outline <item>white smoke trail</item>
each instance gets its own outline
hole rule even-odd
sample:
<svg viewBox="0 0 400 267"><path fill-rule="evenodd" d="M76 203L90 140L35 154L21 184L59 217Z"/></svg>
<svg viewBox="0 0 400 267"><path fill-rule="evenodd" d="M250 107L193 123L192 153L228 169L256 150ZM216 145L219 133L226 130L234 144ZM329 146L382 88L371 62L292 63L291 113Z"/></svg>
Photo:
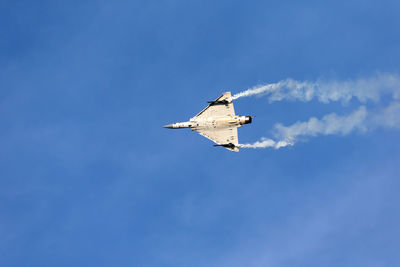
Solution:
<svg viewBox="0 0 400 267"><path fill-rule="evenodd" d="M261 138L261 141L258 141L252 144L239 144L238 146L242 148L267 148L271 147L277 149L291 145L293 145L294 144L287 141L282 140L277 142L271 139L265 138Z"/></svg>
<svg viewBox="0 0 400 267"><path fill-rule="evenodd" d="M362 106L354 112L347 116L340 116L334 113L325 116L320 120L314 117L305 122L297 122L290 126L284 126L281 124L276 124L275 126L276 136L280 137L282 140L286 140L293 143L297 140L299 136L306 136L329 135L335 134L344 135L349 133L357 129L362 131L366 131L365 120L367 116L367 112L366 107Z"/></svg>
<svg viewBox="0 0 400 267"><path fill-rule="evenodd" d="M371 116L369 123L371 128L383 127L388 128L400 128L400 102L393 101L388 107L377 111L373 114Z"/></svg>
<svg viewBox="0 0 400 267"><path fill-rule="evenodd" d="M354 97L364 103L368 100L379 101L381 95L386 94L391 94L394 99L400 99L400 76L396 74L377 74L370 77L346 81L325 81L319 80L314 82L306 81L301 82L291 79L285 80L275 83L257 86L236 94L231 98L236 99L256 95L269 95L269 102L285 100L298 100L306 102L315 98L324 103L328 103L331 101L337 101L348 102Z"/></svg>
<svg viewBox="0 0 400 267"><path fill-rule="evenodd" d="M307 137L321 135L345 135L357 130L362 133L378 127L400 128L400 102L392 102L389 106L383 109L367 112L366 106L361 106L354 112L346 116L340 116L334 113L325 116L320 120L314 117L305 122L297 122L289 126L284 126L281 124L276 124L274 127L275 136L279 142L268 138L261 138L261 141L258 141L252 144L241 144L240 147L245 148L273 148L278 149L286 146L293 145L302 137L306 138Z"/></svg>

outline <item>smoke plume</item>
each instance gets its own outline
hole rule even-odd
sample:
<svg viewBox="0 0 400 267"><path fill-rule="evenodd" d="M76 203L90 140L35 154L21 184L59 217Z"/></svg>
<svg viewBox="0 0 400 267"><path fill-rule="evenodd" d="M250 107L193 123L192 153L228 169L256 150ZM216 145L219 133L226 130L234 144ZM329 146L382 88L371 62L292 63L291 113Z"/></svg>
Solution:
<svg viewBox="0 0 400 267"><path fill-rule="evenodd" d="M320 119L313 117L304 122L297 122L289 126L285 126L279 123L274 126L273 134L278 141L268 138L263 137L261 140L251 144L241 144L240 147L245 148L270 148L278 149L282 147L290 146L294 145L297 141L304 141L309 137L314 137L320 135L346 135L354 131L357 131L362 133L379 127L400 128L400 102L392 102L388 107L370 111L369 112L365 106L360 106L357 110L348 115L340 116L334 113L329 114Z"/></svg>
<svg viewBox="0 0 400 267"><path fill-rule="evenodd" d="M314 137L320 135L346 135L354 131L365 132L379 127L396 128L400 128L400 76L396 74L377 74L366 78L344 81L328 81L318 80L314 82L306 81L297 81L292 79L288 79L275 83L262 85L254 87L234 95L232 98L236 99L255 95L260 96L267 95L270 102L286 100L307 102L316 99L323 103L328 103L334 101L348 102L354 98L365 104L350 114L346 115L339 115L332 113L325 116L320 119L313 117L307 121L301 122L299 121L289 126L285 126L279 123L275 124L272 133L275 139L263 137L261 140L251 144L240 144L239 146L243 148L271 148L278 149L282 147L291 146L297 142L306 140L310 137ZM383 95L388 96L392 99L392 103L385 108L368 110L365 105L369 102L378 103Z"/></svg>
<svg viewBox="0 0 400 267"><path fill-rule="evenodd" d="M283 140L279 141L275 141L271 139L262 137L264 138L261 138L261 141L258 141L252 144L239 144L238 146L242 148L269 148L269 147L277 149L291 145L293 145L294 144Z"/></svg>
<svg viewBox="0 0 400 267"><path fill-rule="evenodd" d="M353 80L343 81L327 81L319 80L314 82L306 81L297 81L292 79L288 79L275 83L257 86L234 95L232 99L257 95L267 95L270 102L286 100L298 100L306 102L316 99L321 102L326 103L333 101L339 101L346 102L350 101L353 97L364 103L370 100L378 102L382 94L390 94L395 99L400 99L400 76L396 74L377 74L370 77Z"/></svg>

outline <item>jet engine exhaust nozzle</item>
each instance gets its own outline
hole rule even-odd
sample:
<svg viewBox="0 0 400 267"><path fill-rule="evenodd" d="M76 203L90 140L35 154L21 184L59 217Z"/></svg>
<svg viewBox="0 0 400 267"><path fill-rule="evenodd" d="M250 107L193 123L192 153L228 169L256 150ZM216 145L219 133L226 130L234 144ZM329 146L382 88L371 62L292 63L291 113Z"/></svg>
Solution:
<svg viewBox="0 0 400 267"><path fill-rule="evenodd" d="M245 120L244 124L248 124L252 123L252 118L254 117L250 116L246 116L245 119Z"/></svg>

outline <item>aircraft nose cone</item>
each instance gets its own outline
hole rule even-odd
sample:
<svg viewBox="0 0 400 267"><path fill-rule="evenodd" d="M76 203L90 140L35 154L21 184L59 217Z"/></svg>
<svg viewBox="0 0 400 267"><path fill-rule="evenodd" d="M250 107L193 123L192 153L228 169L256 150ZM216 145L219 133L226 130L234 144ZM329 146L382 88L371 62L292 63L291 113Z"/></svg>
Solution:
<svg viewBox="0 0 400 267"><path fill-rule="evenodd" d="M171 124L167 124L169 125L164 125L163 128L167 128L172 129L173 127L173 125Z"/></svg>

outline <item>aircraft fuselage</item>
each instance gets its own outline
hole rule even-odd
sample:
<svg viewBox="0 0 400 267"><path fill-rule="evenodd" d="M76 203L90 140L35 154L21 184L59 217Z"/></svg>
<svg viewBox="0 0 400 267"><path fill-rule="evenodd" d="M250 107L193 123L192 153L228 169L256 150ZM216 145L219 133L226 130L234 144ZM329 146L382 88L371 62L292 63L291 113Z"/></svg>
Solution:
<svg viewBox="0 0 400 267"><path fill-rule="evenodd" d="M163 126L165 128L174 129L189 128L193 131L197 132L204 137L214 142L218 146L223 147L231 151L238 152L239 150L238 128L245 124L248 124L252 122L252 116L239 116L235 114L231 92L226 92L213 101L208 101L209 105L188 121L184 122L179 122Z"/></svg>
<svg viewBox="0 0 400 267"><path fill-rule="evenodd" d="M199 118L193 118L186 122L181 122L165 125L164 128L174 129L185 128L191 128L192 130L201 129L217 129L233 127L240 127L244 124L248 124L252 122L252 116L213 116L215 117Z"/></svg>

